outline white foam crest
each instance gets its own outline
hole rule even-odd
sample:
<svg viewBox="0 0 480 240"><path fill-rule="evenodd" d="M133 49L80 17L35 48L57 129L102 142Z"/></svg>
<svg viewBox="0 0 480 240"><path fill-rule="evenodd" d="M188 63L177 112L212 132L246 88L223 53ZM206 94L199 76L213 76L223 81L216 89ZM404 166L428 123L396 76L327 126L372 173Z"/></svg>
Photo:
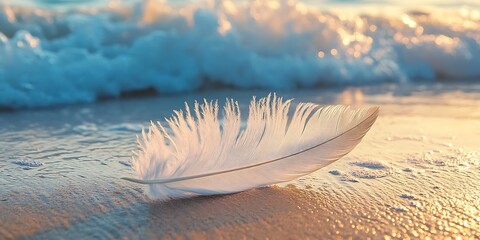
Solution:
<svg viewBox="0 0 480 240"><path fill-rule="evenodd" d="M460 79L480 77L480 27L478 10L465 8L458 12L444 13L413 13L389 17L368 15L347 17L319 11L294 1L258 0L238 3L228 0L190 3L183 6L171 5L163 1L147 0L133 5L121 5L114 1L104 7L60 9L50 8L42 9L25 6L0 5L0 106L14 109L80 102L91 102L103 97L116 97L125 92L152 89L160 93L173 93L191 91L218 85L239 88L287 89L334 84L360 84L385 81L396 82L443 78Z"/></svg>

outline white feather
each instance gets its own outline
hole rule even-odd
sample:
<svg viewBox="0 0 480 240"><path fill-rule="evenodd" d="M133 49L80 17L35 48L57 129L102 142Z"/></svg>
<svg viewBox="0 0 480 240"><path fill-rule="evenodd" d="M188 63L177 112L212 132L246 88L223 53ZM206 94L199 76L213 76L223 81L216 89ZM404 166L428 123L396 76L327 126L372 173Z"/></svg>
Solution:
<svg viewBox="0 0 480 240"><path fill-rule="evenodd" d="M378 116L378 107L355 109L345 106L333 106L323 107L310 103L300 103L289 118L290 100L284 101L280 98L269 96L256 101L254 97L249 108L249 113L245 129L241 128L240 110L236 101L226 99L223 122L218 119L218 103L214 102L195 103L193 113L186 103L186 111L175 111L175 115L167 121L170 132L159 123L151 125L148 133L143 132L139 144L141 148L133 162L133 168L140 179L124 178L131 181L148 185L148 195L153 198L163 200L201 195L233 193L292 180L317 170L337 160L351 151L363 138Z"/></svg>

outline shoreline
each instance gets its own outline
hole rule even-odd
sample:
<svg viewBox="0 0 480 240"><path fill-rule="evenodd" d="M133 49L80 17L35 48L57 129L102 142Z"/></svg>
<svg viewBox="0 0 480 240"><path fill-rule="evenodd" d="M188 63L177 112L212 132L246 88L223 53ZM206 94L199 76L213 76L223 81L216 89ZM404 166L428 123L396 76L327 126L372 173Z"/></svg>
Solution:
<svg viewBox="0 0 480 240"><path fill-rule="evenodd" d="M366 83L344 85L346 84L332 84L313 87L303 87L292 89L275 89L253 88L237 88L226 86L218 86L210 88L188 91L177 93L160 93L150 87L145 89L122 92L119 96L99 96L94 102L85 102L67 103L44 106L28 107L16 108L0 105L0 114L4 114L27 111L36 111L60 109L68 107L79 107L119 101L132 101L146 99L165 99L192 98L191 95L198 96L205 95L207 96L225 93L224 95L230 92L238 94L244 93L255 92L263 94L274 93L284 93L300 91L316 92L319 94L332 92L340 92L351 88L358 89L376 88L380 90L379 94L390 88L397 88L404 87L412 89L419 88L423 86L439 86L439 88L460 86L464 87L470 85L478 87L480 83L477 82L478 78L473 78L469 79L458 80L444 79L428 80L402 83L394 82Z"/></svg>

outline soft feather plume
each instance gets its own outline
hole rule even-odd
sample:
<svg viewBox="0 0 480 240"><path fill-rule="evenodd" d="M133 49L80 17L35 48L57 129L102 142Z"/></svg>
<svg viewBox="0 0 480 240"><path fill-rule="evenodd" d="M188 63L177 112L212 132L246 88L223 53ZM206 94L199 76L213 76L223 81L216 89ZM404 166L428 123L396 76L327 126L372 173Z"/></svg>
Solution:
<svg viewBox="0 0 480 240"><path fill-rule="evenodd" d="M224 107L224 121L218 120L218 103L204 101L203 105L196 102L192 111L186 103L186 111L175 111L175 115L167 120L170 131L166 130L160 122L151 124L148 133L143 131L139 144L141 148L133 162L133 168L140 179L124 178L139 183L148 184L148 195L153 198L163 200L203 195L232 193L292 180L317 170L337 160L351 151L363 138L378 116L378 107L355 109L345 106L333 106L323 107L310 103L299 103L290 118L288 114L292 100L283 101L280 97L270 96L257 101L254 97L250 104L248 119L245 128L241 128L240 110L237 102L228 99Z"/></svg>

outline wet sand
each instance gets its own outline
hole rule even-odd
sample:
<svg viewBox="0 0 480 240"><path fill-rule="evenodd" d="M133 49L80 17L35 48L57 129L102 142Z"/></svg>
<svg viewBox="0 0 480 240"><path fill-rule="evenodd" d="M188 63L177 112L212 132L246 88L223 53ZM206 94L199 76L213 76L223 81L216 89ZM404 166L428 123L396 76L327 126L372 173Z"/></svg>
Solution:
<svg viewBox="0 0 480 240"><path fill-rule="evenodd" d="M371 131L352 153L335 163L312 174L290 183L223 196L202 197L164 202L151 201L144 196L142 186L120 180L118 178L134 174L128 166L131 150L136 149L135 136L141 126L147 126L149 120L157 120L170 115L172 110L182 107L185 96L138 99L0 114L0 238L62 239L69 238L137 238L141 239L170 238L200 239L211 238L303 239L310 238L342 239L350 237L364 239L413 238L432 239L447 238L480 239L480 145L480 85L443 83L418 85L387 85L356 88L279 92L284 97L295 97L297 101L310 101L323 104L381 105L381 114ZM232 97L239 100L244 112L252 95L263 96L265 92L218 91L188 95L186 100L191 101L205 97L210 99Z"/></svg>

